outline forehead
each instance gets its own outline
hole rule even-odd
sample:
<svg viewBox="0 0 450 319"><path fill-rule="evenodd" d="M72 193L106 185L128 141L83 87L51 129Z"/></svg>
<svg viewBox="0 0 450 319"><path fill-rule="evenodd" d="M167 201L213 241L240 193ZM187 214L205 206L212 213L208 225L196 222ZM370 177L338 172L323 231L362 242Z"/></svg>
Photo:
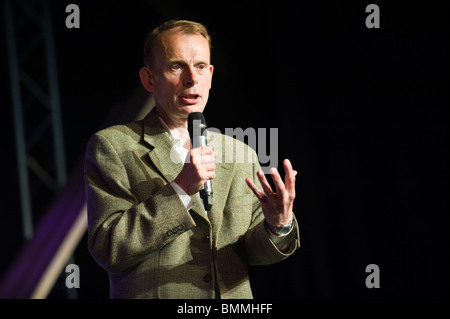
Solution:
<svg viewBox="0 0 450 319"><path fill-rule="evenodd" d="M160 59L178 59L195 58L209 61L210 57L210 50L208 41L200 34L186 34L177 29L172 29L163 32L159 40L155 46L155 56Z"/></svg>

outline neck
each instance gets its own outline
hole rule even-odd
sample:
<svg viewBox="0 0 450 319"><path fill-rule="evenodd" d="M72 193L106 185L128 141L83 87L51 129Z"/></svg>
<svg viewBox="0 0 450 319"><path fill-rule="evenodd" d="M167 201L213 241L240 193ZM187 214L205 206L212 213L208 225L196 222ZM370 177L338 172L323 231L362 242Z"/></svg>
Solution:
<svg viewBox="0 0 450 319"><path fill-rule="evenodd" d="M169 128L171 130L177 129L178 128L182 128L187 129L187 118L178 118L170 117L162 108L156 107L157 114L160 116Z"/></svg>

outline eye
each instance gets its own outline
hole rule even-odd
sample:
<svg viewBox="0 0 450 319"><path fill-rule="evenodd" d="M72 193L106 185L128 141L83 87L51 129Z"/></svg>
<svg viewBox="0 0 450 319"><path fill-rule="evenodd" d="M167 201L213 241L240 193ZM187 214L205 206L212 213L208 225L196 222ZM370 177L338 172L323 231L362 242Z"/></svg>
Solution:
<svg viewBox="0 0 450 319"><path fill-rule="evenodd" d="M180 65L176 64L175 64L171 66L171 69L174 70L180 70L181 69Z"/></svg>
<svg viewBox="0 0 450 319"><path fill-rule="evenodd" d="M197 67L201 70L203 70L207 67L206 66L205 64L201 64Z"/></svg>

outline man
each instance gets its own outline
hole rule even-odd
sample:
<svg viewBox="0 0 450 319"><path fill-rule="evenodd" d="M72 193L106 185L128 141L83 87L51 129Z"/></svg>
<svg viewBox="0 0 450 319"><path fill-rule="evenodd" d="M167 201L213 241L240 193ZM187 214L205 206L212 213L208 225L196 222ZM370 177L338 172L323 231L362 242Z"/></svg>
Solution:
<svg viewBox="0 0 450 319"><path fill-rule="evenodd" d="M203 111L207 103L214 68L210 63L211 40L205 27L199 23L182 20L172 20L164 23L148 35L144 51L145 63L139 73L142 84L154 97L156 106L144 119L130 124L113 126L97 133L90 140L87 148L85 169L88 207L88 248L94 259L109 273L111 298L253 298L248 275L248 266L276 263L291 255L299 246L298 226L292 210L295 193L295 172L288 160L284 160L285 182L274 167L270 172L277 189L274 193L260 168L255 152L244 144L245 163L236 160L235 145L242 146L242 142L219 133L207 133L208 146L192 149L187 130L187 118L190 113ZM206 212L198 193L207 179L211 181L214 192L212 209Z"/></svg>

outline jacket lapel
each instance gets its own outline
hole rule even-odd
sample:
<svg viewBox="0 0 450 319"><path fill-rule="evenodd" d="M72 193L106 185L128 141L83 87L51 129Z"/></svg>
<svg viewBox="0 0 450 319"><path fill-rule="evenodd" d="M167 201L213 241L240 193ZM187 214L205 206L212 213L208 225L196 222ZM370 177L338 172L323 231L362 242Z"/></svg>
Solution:
<svg viewBox="0 0 450 319"><path fill-rule="evenodd" d="M179 173L183 167L183 163L176 160L174 153L171 158L171 152L173 145L168 132L164 128L159 120L155 108L143 119L143 140L149 144L152 148L149 153L149 157L155 166L169 184Z"/></svg>
<svg viewBox="0 0 450 319"><path fill-rule="evenodd" d="M231 172L232 164L225 162L223 151L223 135L207 131L207 145L211 146L219 155L216 161L216 176L212 181L213 195L212 210L207 214L212 226L213 238L217 239L218 232L221 227L223 218L223 212L230 185Z"/></svg>

